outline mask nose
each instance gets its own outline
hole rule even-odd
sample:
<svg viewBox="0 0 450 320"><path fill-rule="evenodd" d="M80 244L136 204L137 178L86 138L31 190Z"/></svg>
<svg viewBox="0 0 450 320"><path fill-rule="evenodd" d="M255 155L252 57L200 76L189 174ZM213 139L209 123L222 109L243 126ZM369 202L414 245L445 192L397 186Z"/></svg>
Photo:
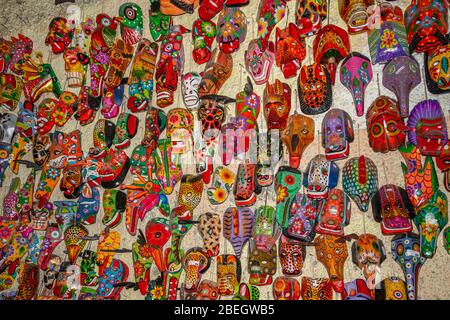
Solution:
<svg viewBox="0 0 450 320"><path fill-rule="evenodd" d="M298 146L299 142L299 138L298 134L294 134L291 139L292 150L296 150Z"/></svg>

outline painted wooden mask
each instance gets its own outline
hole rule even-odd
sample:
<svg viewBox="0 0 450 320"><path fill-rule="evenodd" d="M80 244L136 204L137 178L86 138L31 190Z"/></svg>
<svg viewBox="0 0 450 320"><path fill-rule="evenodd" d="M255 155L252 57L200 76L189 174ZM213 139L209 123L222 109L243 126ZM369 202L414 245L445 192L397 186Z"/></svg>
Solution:
<svg viewBox="0 0 450 320"><path fill-rule="evenodd" d="M322 122L322 146L324 147L327 160L339 160L347 158L350 152L350 144L354 139L354 134L353 123L348 113L341 109L334 108L327 112Z"/></svg>
<svg viewBox="0 0 450 320"><path fill-rule="evenodd" d="M407 300L407 296L406 287L405 281L397 277L388 277L382 281L378 284L375 290L375 300Z"/></svg>
<svg viewBox="0 0 450 320"><path fill-rule="evenodd" d="M201 248L195 247L186 252L186 254L183 260L183 265L186 273L184 289L188 291L196 291L201 279L203 273L204 273L208 270L210 265L211 259Z"/></svg>
<svg viewBox="0 0 450 320"><path fill-rule="evenodd" d="M281 236L279 246L279 256L283 274L287 276L297 276L302 274L302 270L305 258L306 258L306 247L299 242L295 240L291 240L285 236Z"/></svg>
<svg viewBox="0 0 450 320"><path fill-rule="evenodd" d="M318 278L302 277L301 288L301 294L302 300L333 300L333 288L331 282L328 278Z"/></svg>
<svg viewBox="0 0 450 320"><path fill-rule="evenodd" d="M276 278L273 284L273 288L272 289L275 300L299 300L300 296L300 284L297 279L289 277L280 276Z"/></svg>
<svg viewBox="0 0 450 320"><path fill-rule="evenodd" d="M358 33L363 32L368 29L368 23L369 15L368 10L369 6L374 5L375 1L373 0L339 0L338 3L339 9L339 13L342 19L346 22L348 29L349 34L354 34Z"/></svg>
<svg viewBox="0 0 450 320"><path fill-rule="evenodd" d="M263 0L259 3L257 19L258 25L258 32L257 37L254 41L258 44L262 51L265 51L270 44L269 39L274 27L279 22L284 18L286 9L286 0Z"/></svg>
<svg viewBox="0 0 450 320"><path fill-rule="evenodd" d="M121 18L120 25L121 32L121 36L124 42L129 45L134 45L140 42L142 38L143 30L143 15L141 7L135 3L129 2L122 4L119 8L119 17Z"/></svg>
<svg viewBox="0 0 450 320"><path fill-rule="evenodd" d="M296 25L290 22L289 26L284 29L276 28L276 64L281 70L285 78L295 77L301 65L302 60L306 57L306 46L304 37L301 35L300 31Z"/></svg>
<svg viewBox="0 0 450 320"><path fill-rule="evenodd" d="M297 83L300 103L301 111L308 115L316 115L327 111L331 107L332 101L332 87L329 73L325 67L320 63L313 63L315 64L304 66L302 67L300 73Z"/></svg>
<svg viewBox="0 0 450 320"><path fill-rule="evenodd" d="M301 33L307 36L312 36L320 30L322 26L322 22L327 16L327 1L317 0L297 0L296 5L296 12L295 16L296 24L299 28Z"/></svg>
<svg viewBox="0 0 450 320"><path fill-rule="evenodd" d="M220 90L224 84L230 77L232 73L233 67L233 61L232 56L221 51L216 48L212 52L210 59L205 66L205 70L201 81L199 87L198 93L200 97L205 96L203 95L217 94Z"/></svg>
<svg viewBox="0 0 450 320"><path fill-rule="evenodd" d="M254 239L251 239L249 243L248 267L249 273L249 283L252 285L263 286L272 284L273 280L273 276L276 274L277 268L277 248L276 243L270 247L264 246L258 246Z"/></svg>
<svg viewBox="0 0 450 320"><path fill-rule="evenodd" d="M212 45L217 33L216 24L211 21L198 19L194 21L192 29L192 36L194 47L192 52L192 56L194 60L197 64L201 64L205 63L210 60L211 56L212 49Z"/></svg>
<svg viewBox="0 0 450 320"><path fill-rule="evenodd" d="M245 52L245 65L246 69L253 79L258 86L265 83L268 81L272 66L275 60L275 50L273 42L269 42L264 51L256 39L249 42L248 48Z"/></svg>
<svg viewBox="0 0 450 320"><path fill-rule="evenodd" d="M327 197L330 190L336 187L338 182L339 174L339 167L333 162L328 161L324 155L317 155L310 161L304 174L303 186L305 186L308 197L316 199L323 199Z"/></svg>
<svg viewBox="0 0 450 320"><path fill-rule="evenodd" d="M318 201L310 198L303 194L299 193L295 195L295 199L290 206L290 216L287 228L283 229L283 235L295 240L298 240L304 242L312 242L316 234L315 227L316 229L316 222L319 212L319 206Z"/></svg>
<svg viewBox="0 0 450 320"><path fill-rule="evenodd" d="M263 100L264 110L264 114L267 124L269 130L276 129L281 130L285 130L287 121L291 108L291 89L288 84L284 83L277 79L276 79L274 84L269 84L267 81L264 91ZM298 119L298 115L295 119Z"/></svg>
<svg viewBox="0 0 450 320"><path fill-rule="evenodd" d="M68 22L66 18L56 17L51 20L49 27L49 31L45 40L45 44L51 47L52 52L55 54L60 54L64 52L70 44L72 40L74 33L74 29L72 25Z"/></svg>
<svg viewBox="0 0 450 320"><path fill-rule="evenodd" d="M247 241L251 238L252 234L252 229L254 218L254 214L252 210L248 208L237 208L229 207L225 212L223 218L223 232L224 238L231 242L232 245L237 258L241 257L242 250Z"/></svg>
<svg viewBox="0 0 450 320"><path fill-rule="evenodd" d="M295 198L298 191L301 187L302 176L301 172L297 169L287 166L281 166L278 171L275 178L276 205L276 220L278 224L283 228L288 228L290 208Z"/></svg>
<svg viewBox="0 0 450 320"><path fill-rule="evenodd" d="M220 12L217 24L218 28L217 33L217 42L219 43L219 47L221 51L227 54L230 54L237 51L241 45L245 40L247 32L247 24L245 15L242 10L236 7L229 7L225 6L223 10Z"/></svg>
<svg viewBox="0 0 450 320"><path fill-rule="evenodd" d="M321 203L319 213L317 219L317 224L315 230L318 233L339 236L344 236L344 227L350 223L351 215L351 202L348 196L340 189L332 189L327 198Z"/></svg>
<svg viewBox="0 0 450 320"><path fill-rule="evenodd" d="M219 294L221 295L228 296L233 295L237 292L241 278L241 264L240 259L233 255L224 254L217 256L217 280L219 288Z"/></svg>

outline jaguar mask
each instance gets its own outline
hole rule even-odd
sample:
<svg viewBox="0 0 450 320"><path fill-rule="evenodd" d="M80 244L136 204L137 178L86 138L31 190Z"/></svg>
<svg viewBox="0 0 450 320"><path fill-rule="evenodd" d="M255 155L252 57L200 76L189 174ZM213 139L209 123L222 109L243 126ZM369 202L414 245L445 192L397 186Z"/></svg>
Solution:
<svg viewBox="0 0 450 320"><path fill-rule="evenodd" d="M306 57L306 46L304 37L301 35L300 31L296 25L291 22L288 27L284 29L276 28L276 64L281 70L285 78L295 77L301 65L302 60Z"/></svg>
<svg viewBox="0 0 450 320"><path fill-rule="evenodd" d="M284 236L280 236L279 252L280 262L282 267L282 271L284 275L289 276L298 276L302 274L302 270L303 266L306 256L306 247L299 242L295 240L290 240Z"/></svg>
<svg viewBox="0 0 450 320"><path fill-rule="evenodd" d="M300 74L297 82L301 111L308 115L316 115L327 111L331 107L332 101L332 87L329 74L325 67L319 63L313 63L315 64L304 66L301 69Z"/></svg>
<svg viewBox="0 0 450 320"><path fill-rule="evenodd" d="M295 18L296 24L299 28L302 34L308 36L313 36L321 29L322 25L322 21L326 19L327 15L327 1L319 0L298 0L296 3L296 10Z"/></svg>
<svg viewBox="0 0 450 320"><path fill-rule="evenodd" d="M333 300L333 288L331 282L328 278L318 278L302 277L301 288L301 294L302 300Z"/></svg>
<svg viewBox="0 0 450 320"><path fill-rule="evenodd" d="M235 294L239 288L239 284L241 279L241 266L240 259L233 255L224 254L217 256L217 280L219 288L219 294L225 296L229 296Z"/></svg>
<svg viewBox="0 0 450 320"><path fill-rule="evenodd" d="M263 96L264 116L266 120L268 130L277 129L281 131L285 129L288 118L291 108L291 89L288 84L280 82L277 78L274 84L270 84L267 82L265 87ZM298 126L298 120L302 119L300 115L299 115L292 118L291 123L294 124L297 122Z"/></svg>

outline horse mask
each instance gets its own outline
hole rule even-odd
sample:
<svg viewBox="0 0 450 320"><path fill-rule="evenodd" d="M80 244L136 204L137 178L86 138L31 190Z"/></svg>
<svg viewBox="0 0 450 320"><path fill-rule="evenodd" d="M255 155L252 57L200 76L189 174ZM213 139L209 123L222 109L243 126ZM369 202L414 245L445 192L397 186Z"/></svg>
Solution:
<svg viewBox="0 0 450 320"><path fill-rule="evenodd" d="M310 161L304 175L303 185L305 186L308 197L316 199L323 199L327 197L330 190L336 187L338 182L339 174L339 167L333 162L329 162L324 155L317 155Z"/></svg>
<svg viewBox="0 0 450 320"><path fill-rule="evenodd" d="M350 144L354 139L354 134L353 123L349 115L346 111L339 109L333 109L327 112L322 122L322 145L325 150L325 155L328 161L346 159L350 152Z"/></svg>
<svg viewBox="0 0 450 320"><path fill-rule="evenodd" d="M317 224L315 230L317 233L338 236L344 236L344 227L350 223L351 213L351 202L348 196L340 189L332 189L327 198L322 202L317 219Z"/></svg>

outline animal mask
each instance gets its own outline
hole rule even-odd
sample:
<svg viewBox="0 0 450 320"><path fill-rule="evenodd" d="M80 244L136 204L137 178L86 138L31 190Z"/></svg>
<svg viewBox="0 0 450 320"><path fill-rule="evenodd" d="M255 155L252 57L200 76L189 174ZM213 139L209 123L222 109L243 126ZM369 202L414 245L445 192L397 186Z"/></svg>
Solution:
<svg viewBox="0 0 450 320"><path fill-rule="evenodd" d="M415 209L408 196L407 192L402 188L392 184L388 184L381 187L371 200L372 206L372 210L375 221L381 223L381 230L384 235L392 235L410 232L412 231L412 223L410 219L415 216Z"/></svg>
<svg viewBox="0 0 450 320"><path fill-rule="evenodd" d="M420 236L414 233L398 234L391 240L391 248L394 260L399 264L403 271L406 282L406 289L408 300L416 300L417 296L417 286L420 269L427 259L420 254Z"/></svg>
<svg viewBox="0 0 450 320"><path fill-rule="evenodd" d="M162 108L169 106L173 104L174 94L177 89L178 78L181 76L184 66L184 57L183 34L189 32L186 28L180 25L171 27L170 32L162 39L160 55L156 68L156 72L155 77L156 81L157 105Z"/></svg>
<svg viewBox="0 0 450 320"><path fill-rule="evenodd" d="M5 74L1 73L0 76L0 106L4 106L7 110L11 111L15 110L18 104L21 97L23 86L23 80L18 76L10 74Z"/></svg>
<svg viewBox="0 0 450 320"><path fill-rule="evenodd" d="M286 128L286 125L291 108L291 89L288 84L283 83L277 79L276 79L274 84L272 85L267 82L264 91L263 100L264 110L264 114L267 124L268 130L276 129L283 130ZM291 123L294 124L294 120L304 119L298 115L292 117Z"/></svg>
<svg viewBox="0 0 450 320"><path fill-rule="evenodd" d="M198 109L200 105L200 101L198 93L200 83L202 79L198 73L194 72L190 72L183 75L181 79L182 90L183 100L184 104L189 111L194 111Z"/></svg>
<svg viewBox="0 0 450 320"><path fill-rule="evenodd" d="M441 152L442 148L447 144L448 136L445 118L439 102L436 100L429 99L418 103L411 112L407 124L409 130L408 133L408 141L416 146L420 151L422 155L429 156L438 156Z"/></svg>
<svg viewBox="0 0 450 320"><path fill-rule="evenodd" d="M71 24L64 18L60 17L56 17L51 20L49 27L49 31L45 40L45 44L51 47L52 52L55 54L60 54L64 52L70 44L72 40L75 30Z"/></svg>
<svg viewBox="0 0 450 320"><path fill-rule="evenodd" d="M223 10L220 12L217 24L218 25L217 36L217 42L219 43L219 47L221 51L227 54L230 54L237 51L241 43L245 41L246 36L247 32L247 24L245 15L239 8L235 7L229 7L225 6Z"/></svg>
<svg viewBox="0 0 450 320"><path fill-rule="evenodd" d="M312 36L320 30L322 26L322 22L327 16L327 2L320 0L300 0L296 2L296 12L295 16L296 24L299 28L302 34L308 36Z"/></svg>
<svg viewBox="0 0 450 320"><path fill-rule="evenodd" d="M362 270L365 277L368 288L372 290L375 289L375 283L377 275L381 272L380 267L382 263L386 257L385 249L382 241L372 234L361 234L358 238L352 245L351 252L352 250L352 262L356 265Z"/></svg>
<svg viewBox="0 0 450 320"><path fill-rule="evenodd" d="M376 165L372 160L364 156L360 156L359 158L353 158L347 161L343 169L343 178L342 182L344 191L357 205L360 210L367 213L371 199L378 189L378 174Z"/></svg>
<svg viewBox="0 0 450 320"><path fill-rule="evenodd" d="M226 117L225 110L225 105L236 101L228 97L223 96L211 95L201 96L201 103L200 107L198 111L198 117L201 122L202 126L202 130L201 130L204 140L212 140L217 137L219 133L223 123Z"/></svg>
<svg viewBox="0 0 450 320"><path fill-rule="evenodd" d="M254 224L252 232L252 236L256 241L260 240L268 246L275 244L275 240L279 234L279 230L275 224L275 208L268 206L260 206L255 212Z"/></svg>
<svg viewBox="0 0 450 320"><path fill-rule="evenodd" d="M446 93L450 90L449 75L449 70L447 64L450 54L450 45L448 42L444 45L440 45L435 48L429 53L425 53L424 58L424 65L426 65L425 74L428 91L434 94L439 94Z"/></svg>
<svg viewBox="0 0 450 320"><path fill-rule="evenodd" d="M373 78L372 67L369 58L357 52L352 52L342 63L340 71L340 76L341 82L351 93L353 97L357 115L360 117L364 115L364 101L365 89Z"/></svg>
<svg viewBox="0 0 450 320"><path fill-rule="evenodd" d="M286 126L282 133L281 139L288 149L289 155L289 162L291 167L295 168L299 167L304 150L313 142L314 138L314 121L312 118L301 115L296 113L288 117L287 121Z"/></svg>
<svg viewBox="0 0 450 320"><path fill-rule="evenodd" d="M337 236L320 234L316 237L314 241L315 245L316 256L319 262L323 264L327 270L333 289L337 292L342 292L344 284L344 265L347 258L348 257L347 246L345 242L337 242L338 238Z"/></svg>
<svg viewBox="0 0 450 320"><path fill-rule="evenodd" d="M291 22L288 27L284 29L276 28L276 64L282 71L285 78L295 77L303 59L306 57L306 47L305 40L297 26Z"/></svg>
<svg viewBox="0 0 450 320"><path fill-rule="evenodd" d="M383 67L383 85L395 94L399 103L401 117L404 118L409 115L409 96L411 91L421 82L420 67L417 61L411 56L403 56L399 57L396 57Z"/></svg>
<svg viewBox="0 0 450 320"><path fill-rule="evenodd" d="M363 32L368 29L369 12L368 10L371 5L374 5L375 0L339 0L338 3L339 9L339 13L342 19L346 22L349 34L354 34L358 33Z"/></svg>
<svg viewBox="0 0 450 320"><path fill-rule="evenodd" d="M407 144L406 146L399 148L399 150L403 157L406 163L401 164L405 182L405 188L412 203L415 208L418 208L425 204L428 200L435 192L438 189L439 185L437 178L434 162L431 157L427 156L425 162L422 164L422 157L419 149L412 144Z"/></svg>
<svg viewBox="0 0 450 320"><path fill-rule="evenodd" d="M172 16L165 15L160 12L160 1L150 1L149 20L149 27L151 35L153 40L157 42L167 35L173 22L172 20Z"/></svg>
<svg viewBox="0 0 450 320"><path fill-rule="evenodd" d="M248 48L245 52L245 66L247 71L252 77L256 84L259 85L263 84L267 82L275 59L275 50L273 42L269 42L264 51L261 47L256 39L249 42Z"/></svg>
<svg viewBox="0 0 450 320"><path fill-rule="evenodd" d="M233 255L224 254L217 256L217 282L219 286L219 294L224 296L228 296L233 295L238 291L241 278L241 266L240 259Z"/></svg>
<svg viewBox="0 0 450 320"><path fill-rule="evenodd" d="M223 9L224 4L225 0L201 0L200 3L198 10L199 17L204 21L211 20Z"/></svg>
<svg viewBox="0 0 450 320"><path fill-rule="evenodd" d="M92 156L97 157L102 157L106 154L107 150L112 145L115 134L115 124L108 120L103 119L99 119L94 127L93 132L93 144L94 148L91 148L89 152Z"/></svg>
<svg viewBox="0 0 450 320"><path fill-rule="evenodd" d="M259 46L264 52L270 44L269 39L272 31L275 26L279 22L284 18L286 9L286 0L264 0L259 3L257 19L258 25L258 30L257 39L254 40Z"/></svg>
<svg viewBox="0 0 450 320"><path fill-rule="evenodd" d="M288 227L289 215L291 204L293 203L296 194L301 187L301 182L302 176L301 172L297 169L286 166L281 166L278 171L275 178L276 205L276 220L279 226L285 229Z"/></svg>
<svg viewBox="0 0 450 320"><path fill-rule="evenodd" d="M403 280L397 277L388 277L382 281L379 285L375 290L375 300L407 300L406 284Z"/></svg>
<svg viewBox="0 0 450 320"><path fill-rule="evenodd" d="M239 287L239 293L234 296L232 300L259 300L260 296L260 292L258 288L257 287L252 285L248 285L247 283L241 283Z"/></svg>
<svg viewBox="0 0 450 320"><path fill-rule="evenodd" d="M71 47L64 52L63 57L65 62L64 67L66 72L68 87L73 88L80 88L83 84L86 71L85 67L89 61L89 57L85 55L79 47Z"/></svg>
<svg viewBox="0 0 450 320"><path fill-rule="evenodd" d="M9 63L9 67L10 71L18 75L23 75L24 71L20 69L20 64L24 59L27 55L31 55L33 51L33 40L21 34L18 34L17 38L15 37L11 37L11 57Z"/></svg>
<svg viewBox="0 0 450 320"><path fill-rule="evenodd" d="M117 17L113 18L106 14L102 13L96 16L96 27L92 34L91 39L91 46L90 50L91 56L94 56L101 52L107 53L113 45L116 37L117 29L119 25L119 20Z"/></svg>
<svg viewBox="0 0 450 320"><path fill-rule="evenodd" d="M434 256L437 246L437 240L441 231L448 222L448 204L447 197L441 190L437 190L431 198L421 207L416 210L416 214L413 219L419 233L421 240L420 247L421 255L426 258L431 258Z"/></svg>
<svg viewBox="0 0 450 320"><path fill-rule="evenodd" d="M307 188L306 193L310 198L323 199L327 197L330 190L337 186L339 175L339 167L333 162L329 162L324 155L317 155L310 161L304 175L303 185Z"/></svg>
<svg viewBox="0 0 450 320"><path fill-rule="evenodd" d="M199 219L198 229L201 236L203 240L203 248L206 253L211 257L215 257L219 254L220 246L220 235L222 230L222 226L220 216L217 214L207 212L201 215Z"/></svg>
<svg viewBox="0 0 450 320"><path fill-rule="evenodd" d="M119 115L115 128L115 135L113 141L113 145L118 149L126 149L130 144L132 139L137 133L138 128L139 124L139 119L135 116L129 113L124 112Z"/></svg>
<svg viewBox="0 0 450 320"><path fill-rule="evenodd" d="M209 280L202 280L198 287L197 292L194 296L195 301L196 300L206 300L211 301L218 300L219 298L219 291L217 283Z"/></svg>
<svg viewBox="0 0 450 320"><path fill-rule="evenodd" d="M120 294L124 287L117 285L120 283L126 282L129 274L129 269L126 263L118 259L112 259L110 266L107 268L105 268L103 275L100 277L97 289L97 294L108 300L117 300L120 298Z"/></svg>
<svg viewBox="0 0 450 320"><path fill-rule="evenodd" d="M124 78L124 74L130 64L133 57L134 49L131 45L127 44L121 39L117 39L112 48L110 55L110 67L108 72L105 78L105 83L108 87L112 89L118 87L121 83Z"/></svg>
<svg viewBox="0 0 450 320"><path fill-rule="evenodd" d="M288 277L281 276L276 278L273 284L273 295L276 300L299 300L300 296L300 284L297 279Z"/></svg>
<svg viewBox="0 0 450 320"><path fill-rule="evenodd" d="M79 197L81 193L83 186L82 172L83 166L74 164L75 165L69 165L63 169L61 182L60 183L60 189L64 195L68 199L74 199Z"/></svg>
<svg viewBox="0 0 450 320"><path fill-rule="evenodd" d="M199 87L198 93L200 97L207 95L213 95L218 93L224 84L230 77L232 73L233 65L233 61L232 56L221 51L216 48L212 51L210 59L205 66L205 70L201 81Z"/></svg>
<svg viewBox="0 0 450 320"><path fill-rule="evenodd" d="M344 227L350 223L351 213L351 202L348 196L340 189L332 189L328 196L323 202L320 207L319 214L317 220L317 225L315 229L319 234L327 234L337 236L344 236Z"/></svg>
<svg viewBox="0 0 450 320"><path fill-rule="evenodd" d="M67 228L64 232L64 241L67 249L69 262L74 265L78 257L78 256L84 248L87 242L84 238L88 236L89 232L84 226L80 225L75 225L73 224Z"/></svg>
<svg viewBox="0 0 450 320"><path fill-rule="evenodd" d="M238 171L236 177L236 181L234 185L235 204L239 207L246 207L251 206L255 203L257 195L263 190L258 184L256 180L256 165L252 164L239 164Z"/></svg>
<svg viewBox="0 0 450 320"><path fill-rule="evenodd" d="M167 195L172 193L176 184L181 180L183 173L180 165L175 163L172 156L173 152L172 143L169 139L161 139L158 143L158 149L153 153L154 161L156 166L155 173L163 192Z"/></svg>
<svg viewBox="0 0 450 320"><path fill-rule="evenodd" d="M300 73L297 83L298 88L301 111L308 115L316 115L327 111L331 107L332 101L332 87L329 73L323 65L319 63L314 63L314 64L302 67Z"/></svg>
<svg viewBox="0 0 450 320"><path fill-rule="evenodd" d="M350 152L350 144L354 139L354 134L353 123L350 117L346 111L339 109L333 109L328 111L322 122L322 145L325 150L325 155L328 161L346 159Z"/></svg>
<svg viewBox="0 0 450 320"><path fill-rule="evenodd" d="M197 64L202 64L207 62L211 57L211 47L214 40L216 36L217 32L215 23L211 21L206 21L199 19L194 21L192 29L192 36L194 47L192 52L192 56L194 60Z"/></svg>
<svg viewBox="0 0 450 320"><path fill-rule="evenodd" d="M43 135L35 135L34 139L33 148L33 159L36 165L40 167L42 167L48 160L50 153L49 154L49 149L51 145L52 138L52 134L45 134Z"/></svg>
<svg viewBox="0 0 450 320"><path fill-rule="evenodd" d="M344 284L344 290L341 294L342 298L342 300L372 300L371 293L365 281L361 279L356 279L352 281Z"/></svg>
<svg viewBox="0 0 450 320"><path fill-rule="evenodd" d="M271 247L263 246L258 246L255 240L251 239L249 243L248 267L249 273L249 283L252 285L263 286L272 284L273 280L273 277L276 273L277 269L277 248L275 243Z"/></svg>
<svg viewBox="0 0 450 320"><path fill-rule="evenodd" d="M103 215L102 223L107 227L111 229L115 228L122 220L122 214L126 208L126 195L124 192L117 190L105 190L103 194L103 198L102 200L104 216Z"/></svg>
<svg viewBox="0 0 450 320"><path fill-rule="evenodd" d="M450 146L448 142L447 145L442 148L441 151L440 155L436 158L436 164L437 166L443 174L444 176L443 180L443 184L446 190L450 190Z"/></svg>
<svg viewBox="0 0 450 320"><path fill-rule="evenodd" d="M368 41L372 63L375 64L384 64L396 57L409 55L408 41L403 19L403 13L401 8L397 6L394 6L387 2L382 2L376 10L379 10L375 26L370 26L368 34Z"/></svg>
<svg viewBox="0 0 450 320"><path fill-rule="evenodd" d="M184 289L187 291L196 291L200 282L203 273L207 271L210 265L210 257L200 248L192 248L186 252L186 254L183 260L183 265L186 273Z"/></svg>
<svg viewBox="0 0 450 320"><path fill-rule="evenodd" d="M334 86L337 67L342 60L350 54L350 44L349 37L346 31L334 25L326 25L320 29L315 39L313 44L314 60L318 63L326 67L330 77L331 84Z"/></svg>
<svg viewBox="0 0 450 320"><path fill-rule="evenodd" d="M448 3L441 0L413 0L409 6L405 10L405 24L408 35L408 40L411 53L414 51L418 53L425 52L445 41L445 35L448 31Z"/></svg>
<svg viewBox="0 0 450 320"><path fill-rule="evenodd" d="M372 103L367 112L366 117L369 144L374 151L384 153L391 151L396 151L399 147L405 143L406 135L404 131L404 122L402 118L396 101L386 96L380 96Z"/></svg>
<svg viewBox="0 0 450 320"><path fill-rule="evenodd" d="M115 188L121 184L125 178L128 172L130 165L130 160L126 153L122 150L109 149L108 153L104 157L98 160L98 164L97 171L101 178L101 183L102 187L108 189Z"/></svg>
<svg viewBox="0 0 450 320"><path fill-rule="evenodd" d="M316 234L315 231L316 221L318 214L318 202L308 197L304 194L296 194L295 199L292 203L290 209L290 217L288 222L288 226L283 230L283 234L288 237L292 239L297 240L304 242L312 242Z"/></svg>
<svg viewBox="0 0 450 320"><path fill-rule="evenodd" d="M120 27L121 31L121 36L126 45L134 45L140 42L142 38L143 30L143 17L142 10L138 4L128 2L123 4L119 8L119 15L121 19L120 23L121 23Z"/></svg>
<svg viewBox="0 0 450 320"><path fill-rule="evenodd" d="M165 130L167 122L167 118L165 113L161 110L157 108L149 107L147 111L145 122L145 130L144 137L141 143L143 147L149 148L149 154L152 154L155 149L157 148L157 144L161 133Z"/></svg>
<svg viewBox="0 0 450 320"><path fill-rule="evenodd" d="M78 200L78 208L76 218L76 223L82 223L85 225L91 225L96 223L96 217L99 211L100 207L100 193L97 187L93 187L88 184L83 187L81 195Z"/></svg>
<svg viewBox="0 0 450 320"><path fill-rule="evenodd" d="M331 282L328 278L318 278L302 277L301 288L302 288L301 293L302 300L333 300L333 288Z"/></svg>
<svg viewBox="0 0 450 320"><path fill-rule="evenodd" d="M280 236L279 252L280 262L282 267L282 271L284 275L289 276L297 276L302 274L302 269L306 255L306 247L299 242L294 240L290 240L284 236Z"/></svg>
<svg viewBox="0 0 450 320"><path fill-rule="evenodd" d="M252 210L248 208L237 208L229 207L225 212L223 218L223 232L224 238L231 242L234 250L237 257L240 258L243 248L246 243L252 235L252 229L254 218L254 214Z"/></svg>
<svg viewBox="0 0 450 320"><path fill-rule="evenodd" d="M190 112L184 108L174 108L169 111L167 115L168 120L166 137L171 140L171 145L172 153L178 157L181 155L186 154L192 150L192 143L193 145L192 137L194 129L194 117L191 112Z"/></svg>

